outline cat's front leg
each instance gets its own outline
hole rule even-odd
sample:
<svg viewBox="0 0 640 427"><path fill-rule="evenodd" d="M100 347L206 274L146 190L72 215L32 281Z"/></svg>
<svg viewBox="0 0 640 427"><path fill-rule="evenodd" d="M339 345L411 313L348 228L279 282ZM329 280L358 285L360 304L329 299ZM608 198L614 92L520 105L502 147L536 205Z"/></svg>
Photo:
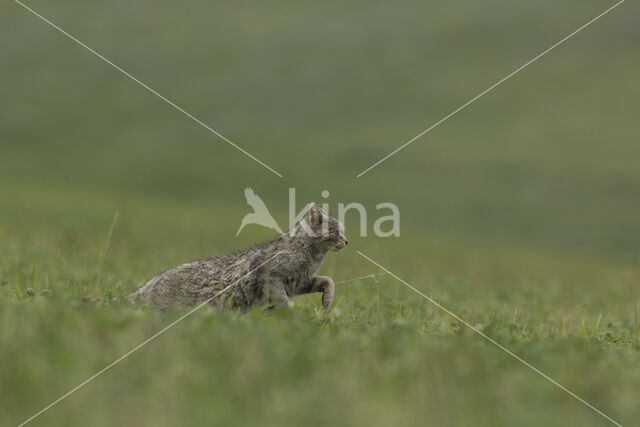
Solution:
<svg viewBox="0 0 640 427"><path fill-rule="evenodd" d="M315 276L312 280L310 290L310 292L322 292L322 304L325 309L328 309L333 301L334 297L335 289L335 285L332 279L328 277L324 276Z"/></svg>

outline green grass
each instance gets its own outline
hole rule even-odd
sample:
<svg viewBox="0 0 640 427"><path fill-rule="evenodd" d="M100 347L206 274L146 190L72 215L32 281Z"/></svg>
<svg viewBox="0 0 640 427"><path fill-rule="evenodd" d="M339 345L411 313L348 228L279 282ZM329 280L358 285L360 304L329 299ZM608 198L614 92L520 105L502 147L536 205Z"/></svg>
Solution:
<svg viewBox="0 0 640 427"><path fill-rule="evenodd" d="M386 275L339 284L335 304L329 313L321 309L319 295L295 298L295 309L266 312L259 308L246 315L201 309L35 420L42 425L140 423L160 425L190 424L350 424L373 425L428 423L454 425L602 425L604 419ZM122 297L168 265L225 252L213 243L225 227L209 225L209 213L195 205L181 204L178 210L160 201L119 200L120 214L105 252L113 215L104 208L115 200L88 194L56 192L45 217L59 222L55 229L47 229L35 206L23 216L19 231L2 229L0 332L4 350L0 355L3 398L2 424L17 424L173 321L187 311L156 312L148 309L136 310L123 303L91 304L84 299ZM491 247L463 252L454 245L435 244L409 257L398 252L411 239L359 248L469 322L620 422L636 418L639 348L634 288L640 274L627 265L574 256L558 258L507 247ZM329 256L322 270L338 281L380 272L349 249ZM85 199L88 205L74 209L75 222L57 209Z"/></svg>
<svg viewBox="0 0 640 427"><path fill-rule="evenodd" d="M491 92L370 173L356 179L359 172L605 9L601 2L515 4L507 1L406 4L254 2L242 7L232 2L191 1L184 3L66 1L60 5L34 0L28 4L285 175L282 180L221 141L13 3L5 4L0 19L2 78L0 84L0 425L17 425L187 312L158 312L117 302L158 272L183 262L223 254L273 237L268 231L250 227L234 237L246 207L242 189L252 186L284 226L289 186L297 188L298 208L329 190L333 214L338 202L361 202L368 207L370 232L377 202L392 201L401 209L401 238L358 237L355 215L345 221L350 247L327 257L321 272L339 282L381 272L354 251L363 252L625 426L640 418L640 288L640 170L637 166L638 60L634 38L638 5L628 2ZM293 311L255 309L246 315L201 309L34 420L33 425L438 425L467 426L607 425L608 421L390 277L383 275L339 284L331 312L322 311L318 295L295 298Z"/></svg>

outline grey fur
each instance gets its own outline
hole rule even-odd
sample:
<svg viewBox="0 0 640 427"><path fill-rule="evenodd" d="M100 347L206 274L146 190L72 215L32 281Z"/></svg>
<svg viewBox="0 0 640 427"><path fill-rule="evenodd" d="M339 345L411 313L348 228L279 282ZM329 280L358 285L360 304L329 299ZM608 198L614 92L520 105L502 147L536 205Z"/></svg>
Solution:
<svg viewBox="0 0 640 427"><path fill-rule="evenodd" d="M338 220L328 215L321 207L312 202L308 215L289 231L268 242L248 250L206 260L196 261L178 266L156 276L128 297L132 303L141 298L158 308L180 305L192 306L208 300L228 286L237 281L228 291L210 301L212 305L233 308L246 309L259 304L279 305L289 307L294 306L290 300L293 296L314 292L322 292L322 305L327 309L333 300L334 284L331 278L315 275L328 251L339 251L348 244L344 234L344 228ZM272 257L274 258L261 266Z"/></svg>

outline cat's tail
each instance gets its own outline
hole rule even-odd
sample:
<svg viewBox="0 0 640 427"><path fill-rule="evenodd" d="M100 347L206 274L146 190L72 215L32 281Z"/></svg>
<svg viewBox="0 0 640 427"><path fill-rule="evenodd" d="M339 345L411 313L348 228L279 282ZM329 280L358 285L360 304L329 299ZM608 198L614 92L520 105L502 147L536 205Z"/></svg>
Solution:
<svg viewBox="0 0 640 427"><path fill-rule="evenodd" d="M159 274L147 282L142 286L132 293L127 297L128 301L132 304L137 304L140 299L145 299L149 297L150 293L155 285L162 279L163 275Z"/></svg>
<svg viewBox="0 0 640 427"><path fill-rule="evenodd" d="M107 305L116 304L120 303L121 299L120 297L106 298L97 298L83 297L82 299L81 297L81 302L85 303L89 303L97 305Z"/></svg>
<svg viewBox="0 0 640 427"><path fill-rule="evenodd" d="M143 286L138 289L129 295L127 298L130 304L137 304L139 299L143 297L144 291L145 286Z"/></svg>
<svg viewBox="0 0 640 427"><path fill-rule="evenodd" d="M143 286L135 291L129 295L125 297L99 298L85 297L81 298L81 302L85 303L89 303L97 305L108 305L117 304L128 301L131 304L135 304L139 298L143 295Z"/></svg>

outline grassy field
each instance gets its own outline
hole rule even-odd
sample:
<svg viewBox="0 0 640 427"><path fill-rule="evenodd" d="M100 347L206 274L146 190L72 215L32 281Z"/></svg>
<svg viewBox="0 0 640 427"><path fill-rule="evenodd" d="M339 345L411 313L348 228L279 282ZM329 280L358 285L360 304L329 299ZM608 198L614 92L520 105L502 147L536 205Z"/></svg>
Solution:
<svg viewBox="0 0 640 427"><path fill-rule="evenodd" d="M275 425L600 426L610 422L387 275L351 280L382 271L355 253L360 250L623 425L634 425L640 417L640 147L637 143L640 57L637 52L639 6L628 1L371 172L356 179L358 173L613 4L593 0L566 3L489 1L378 3L229 2L65 1L56 4L34 0L29 5L283 174L278 178L11 1L1 7L0 162L0 425L17 425L185 313L178 309L161 313L118 301L158 272L183 262L224 254L274 237L269 231L251 225L234 237L247 207L242 190L250 185L262 196L281 225L286 224L288 188L296 187L298 209L328 189L332 214L339 202L359 202L369 208L369 234L380 202L395 202L402 212L400 238L358 237L358 217L348 216L345 225L351 243L345 251L328 256L320 272L340 281L332 310L322 311L318 295L295 298L293 310L253 311L244 315L202 308L31 422L35 425Z"/></svg>

